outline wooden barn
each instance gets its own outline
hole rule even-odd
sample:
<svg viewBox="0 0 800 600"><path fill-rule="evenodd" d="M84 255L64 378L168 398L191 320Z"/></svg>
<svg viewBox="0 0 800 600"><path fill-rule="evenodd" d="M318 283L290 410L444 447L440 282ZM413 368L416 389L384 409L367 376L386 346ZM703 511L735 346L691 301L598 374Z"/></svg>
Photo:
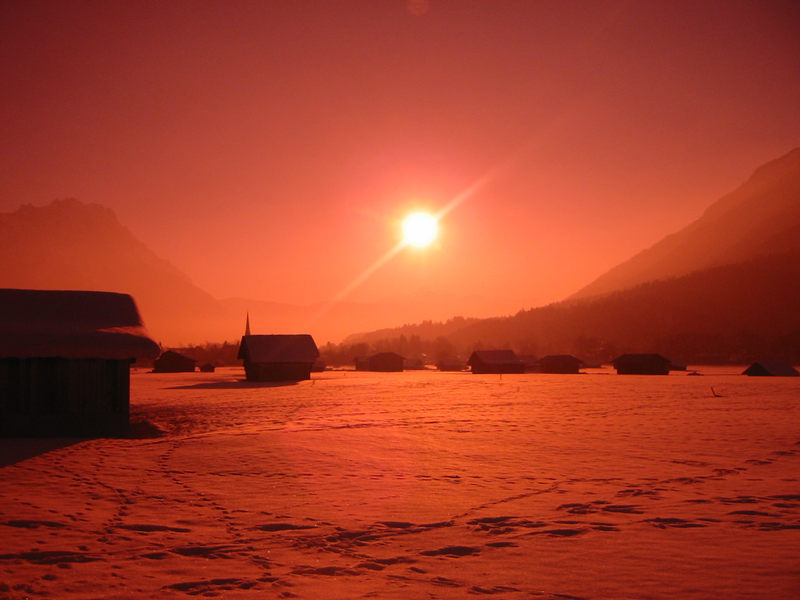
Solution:
<svg viewBox="0 0 800 600"><path fill-rule="evenodd" d="M356 370L383 372L402 372L404 369L404 357L394 352L380 352L367 357L358 357L355 362Z"/></svg>
<svg viewBox="0 0 800 600"><path fill-rule="evenodd" d="M441 358L436 364L438 371L463 371L466 369L466 365L464 361L460 359L456 358Z"/></svg>
<svg viewBox="0 0 800 600"><path fill-rule="evenodd" d="M479 350L473 352L467 362L470 367L473 374L525 373L525 365L516 355L512 350Z"/></svg>
<svg viewBox="0 0 800 600"><path fill-rule="evenodd" d="M625 354L615 358L612 364L619 374L668 375L672 364L670 360L658 354Z"/></svg>
<svg viewBox="0 0 800 600"><path fill-rule="evenodd" d="M746 369L742 374L750 376L800 376L800 372L787 363L775 361L762 361L755 362Z"/></svg>
<svg viewBox="0 0 800 600"><path fill-rule="evenodd" d="M584 364L581 360L571 355L548 355L541 358L537 364L537 371L542 373L561 374L578 374L580 367Z"/></svg>
<svg viewBox="0 0 800 600"><path fill-rule="evenodd" d="M193 359L177 352L169 350L164 352L161 356L154 361L153 373L168 373L195 372L196 361Z"/></svg>
<svg viewBox="0 0 800 600"><path fill-rule="evenodd" d="M270 335L243 335L237 357L244 361L247 381L297 381L309 379L312 368L319 355L318 349L311 335L307 334L274 334Z"/></svg>
<svg viewBox="0 0 800 600"><path fill-rule="evenodd" d="M0 289L0 436L90 436L123 434L129 426L129 368L133 360L156 358L160 348L147 334L134 301L129 295L105 292Z"/></svg>

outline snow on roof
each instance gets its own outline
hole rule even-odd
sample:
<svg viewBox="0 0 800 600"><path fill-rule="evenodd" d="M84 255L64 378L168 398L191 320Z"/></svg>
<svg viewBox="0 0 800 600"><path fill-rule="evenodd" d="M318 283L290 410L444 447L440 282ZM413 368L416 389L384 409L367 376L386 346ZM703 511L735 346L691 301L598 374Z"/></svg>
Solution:
<svg viewBox="0 0 800 600"><path fill-rule="evenodd" d="M800 375L798 371L788 363L777 361L759 361L754 363L742 373L747 375L756 374L767 374L775 376L796 376Z"/></svg>
<svg viewBox="0 0 800 600"><path fill-rule="evenodd" d="M159 346L148 336L132 296L109 292L12 289L0 289L0 358L24 358L45 357L118 359L153 358L159 355Z"/></svg>
<svg viewBox="0 0 800 600"><path fill-rule="evenodd" d="M307 334L273 334L271 335L246 335L242 337L238 358L254 363L280 363L303 362L313 363L320 354L311 335Z"/></svg>
<svg viewBox="0 0 800 600"><path fill-rule="evenodd" d="M517 364L521 362L514 352L511 350L476 350L471 355L467 364L472 364L474 360L478 360L486 364Z"/></svg>

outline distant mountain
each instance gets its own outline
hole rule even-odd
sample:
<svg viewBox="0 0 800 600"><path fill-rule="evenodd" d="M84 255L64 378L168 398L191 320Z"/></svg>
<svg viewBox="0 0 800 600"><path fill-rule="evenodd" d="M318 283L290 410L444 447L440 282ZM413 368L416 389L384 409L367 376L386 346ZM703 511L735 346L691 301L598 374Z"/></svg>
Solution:
<svg viewBox="0 0 800 600"><path fill-rule="evenodd" d="M111 210L96 204L86 204L73 199L65 199L40 207L26 205L11 213L0 215L0 261L4 266L0 276L0 286L39 289L78 289L129 292L135 299L151 334L158 339L179 338L201 319L214 318L219 309L215 299L192 283L181 271L152 252L119 222Z"/></svg>
<svg viewBox="0 0 800 600"><path fill-rule="evenodd" d="M396 299L392 302L374 303L341 302L328 305L290 305L254 299L216 299L194 284L184 273L149 249L119 222L112 210L97 204L87 204L70 198L41 206L25 205L13 212L0 215L0 287L43 289L82 289L130 293L136 301L151 335L166 346L235 340L243 333L245 313L250 313L254 333L286 333L311 332L319 344L344 338L347 334L429 318L442 318L448 314L433 309L429 315L426 308Z"/></svg>
<svg viewBox="0 0 800 600"><path fill-rule="evenodd" d="M464 358L475 348L510 348L522 353L536 355L570 353L591 362L605 362L624 352L658 352L668 357L694 363L743 363L766 357L800 363L800 251L792 251L695 272L681 277L650 282L625 290L587 299L562 302L519 312L515 316L486 319L455 319L442 323L423 323L347 337L343 345L367 344L373 349L429 354L435 360L441 347Z"/></svg>
<svg viewBox="0 0 800 600"><path fill-rule="evenodd" d="M800 166L800 148L759 168L743 186L710 206L700 219L612 270L564 302L520 312L512 317L418 324L349 337L345 344L367 344L379 349L412 348L430 353L436 348L448 348L465 356L474 348L509 347L527 354L572 353L585 360L606 361L623 352L647 351L695 362L743 362L755 358L773 357L800 363Z"/></svg>
<svg viewBox="0 0 800 600"><path fill-rule="evenodd" d="M644 282L680 276L712 267L737 263L768 255L800 249L800 147L758 168L742 186L712 204L698 220L610 270L569 298L574 299L586 298L633 287Z"/></svg>

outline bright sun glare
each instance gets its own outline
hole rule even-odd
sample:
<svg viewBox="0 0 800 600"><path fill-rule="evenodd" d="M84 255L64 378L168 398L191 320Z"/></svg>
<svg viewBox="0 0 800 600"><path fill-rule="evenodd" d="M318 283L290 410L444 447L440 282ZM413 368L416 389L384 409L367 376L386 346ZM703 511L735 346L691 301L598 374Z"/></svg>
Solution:
<svg viewBox="0 0 800 600"><path fill-rule="evenodd" d="M416 212L407 216L402 225L404 243L417 247L423 247L428 245L436 238L438 231L438 223L436 218L428 213L420 212Z"/></svg>

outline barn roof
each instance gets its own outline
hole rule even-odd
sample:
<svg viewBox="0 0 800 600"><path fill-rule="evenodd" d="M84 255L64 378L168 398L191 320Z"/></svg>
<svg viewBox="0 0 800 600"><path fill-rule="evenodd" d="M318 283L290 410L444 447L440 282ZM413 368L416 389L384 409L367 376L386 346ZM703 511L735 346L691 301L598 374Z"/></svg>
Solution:
<svg viewBox="0 0 800 600"><path fill-rule="evenodd" d="M634 353L624 354L619 356L612 361L612 365L623 364L646 364L650 363L663 364L671 364L670 360L658 354L650 353L642 353L638 354Z"/></svg>
<svg viewBox="0 0 800 600"><path fill-rule="evenodd" d="M520 360L512 350L477 350L472 353L467 364L471 365L475 359L485 364L518 364L522 362Z"/></svg>
<svg viewBox="0 0 800 600"><path fill-rule="evenodd" d="M754 374L766 374L776 376L796 376L800 375L798 371L788 363L777 361L759 361L754 363L742 373L747 375Z"/></svg>
<svg viewBox="0 0 800 600"><path fill-rule="evenodd" d="M319 355L318 349L311 335L307 334L274 334L270 335L246 335L242 337L238 355L238 359L243 359L253 363L282 363L305 362L313 363Z"/></svg>
<svg viewBox="0 0 800 600"><path fill-rule="evenodd" d="M153 358L159 355L159 347L147 334L133 298L129 295L108 292L12 289L0 289L0 358L31 358L43 357L116 359Z"/></svg>

